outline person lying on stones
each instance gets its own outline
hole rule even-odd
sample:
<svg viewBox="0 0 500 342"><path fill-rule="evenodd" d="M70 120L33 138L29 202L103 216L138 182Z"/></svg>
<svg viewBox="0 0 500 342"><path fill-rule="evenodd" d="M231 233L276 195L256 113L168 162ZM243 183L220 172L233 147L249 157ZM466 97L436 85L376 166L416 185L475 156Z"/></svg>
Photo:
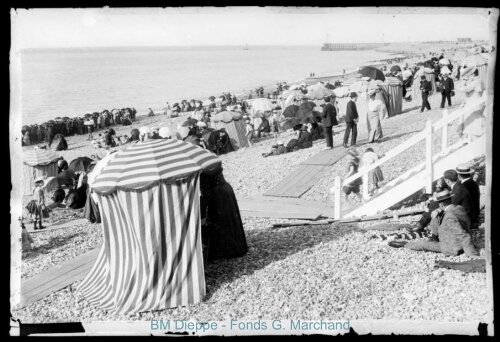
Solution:
<svg viewBox="0 0 500 342"><path fill-rule="evenodd" d="M273 150L271 152L267 153L262 153L263 157L275 156L279 155L284 154L287 152L283 141L279 140L278 140L276 144L272 146Z"/></svg>

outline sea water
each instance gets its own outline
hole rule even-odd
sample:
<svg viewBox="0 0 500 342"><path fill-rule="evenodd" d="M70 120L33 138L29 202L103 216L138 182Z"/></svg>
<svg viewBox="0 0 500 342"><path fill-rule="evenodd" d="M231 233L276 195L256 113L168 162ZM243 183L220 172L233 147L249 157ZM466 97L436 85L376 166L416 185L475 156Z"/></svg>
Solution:
<svg viewBox="0 0 500 342"><path fill-rule="evenodd" d="M184 100L205 100L209 95L218 96L223 92L237 93L285 81L289 83L306 78L313 72L317 76L326 76L349 71L368 61L388 57L390 54L371 51L320 51L320 47L249 47L248 51L240 47L157 48L156 48L132 47L128 48L36 49L22 51L20 63L21 100L21 115L23 124L41 123L56 117L73 117L77 115L116 108L134 107L141 115L150 109L160 110L166 106L167 101L171 104Z"/></svg>

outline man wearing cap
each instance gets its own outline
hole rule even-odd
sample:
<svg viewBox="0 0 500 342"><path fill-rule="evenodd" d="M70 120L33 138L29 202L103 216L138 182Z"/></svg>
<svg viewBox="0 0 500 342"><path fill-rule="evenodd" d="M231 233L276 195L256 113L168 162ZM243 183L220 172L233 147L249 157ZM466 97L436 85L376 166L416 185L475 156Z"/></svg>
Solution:
<svg viewBox="0 0 500 342"><path fill-rule="evenodd" d="M421 79L420 88L422 95L422 102L421 111L422 113L426 107L428 109L426 110L431 110L430 103L429 105L428 98L429 94L432 90L432 86L430 82L426 79L425 75L421 75Z"/></svg>
<svg viewBox="0 0 500 342"><path fill-rule="evenodd" d="M444 73L441 81L442 89L442 95L441 108L444 108L446 98L448 101L448 105L450 108L451 104L451 95L454 90L454 84L453 80L449 77L447 73Z"/></svg>
<svg viewBox="0 0 500 342"><path fill-rule="evenodd" d="M472 178L474 171L470 169L470 167L465 164L459 164L456 169L458 174L458 178L463 187L467 189L470 194L471 198L471 211L470 215L471 223L471 228L474 229L478 227L479 223L480 201L480 191L479 186Z"/></svg>
<svg viewBox="0 0 500 342"><path fill-rule="evenodd" d="M359 118L355 102L356 102L357 98L357 92L351 92L350 99L347 104L346 113L346 128L344 136L343 145L347 149L347 143L352 129L351 145L349 146L353 146L356 144L357 134L357 123Z"/></svg>
<svg viewBox="0 0 500 342"><path fill-rule="evenodd" d="M468 256L478 256L479 254L473 244L470 229L470 220L463 207L452 204L452 197L455 197L447 189L438 193L434 199L439 202L438 214L431 223L433 230L438 237L438 241L410 241L404 247L418 251L428 251L442 253L446 255L456 256L464 252Z"/></svg>
<svg viewBox="0 0 500 342"><path fill-rule="evenodd" d="M326 142L326 147L322 149L333 149L333 137L332 126L337 126L338 124L336 117L337 115L335 107L330 102L330 97L325 97L325 106L323 107L322 118L322 123L324 131Z"/></svg>

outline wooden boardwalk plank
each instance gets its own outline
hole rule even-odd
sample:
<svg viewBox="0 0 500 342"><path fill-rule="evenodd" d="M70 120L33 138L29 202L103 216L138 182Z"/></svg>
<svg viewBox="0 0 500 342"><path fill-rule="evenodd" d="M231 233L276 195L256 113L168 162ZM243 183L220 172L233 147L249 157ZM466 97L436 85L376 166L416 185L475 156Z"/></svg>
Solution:
<svg viewBox="0 0 500 342"><path fill-rule="evenodd" d="M60 290L65 287L84 278L88 273L94 264L100 250L100 246L75 258L61 264L45 272L43 272L21 283L21 300L15 309L20 309L53 293Z"/></svg>
<svg viewBox="0 0 500 342"><path fill-rule="evenodd" d="M299 166L281 181L272 188L268 190L268 191L263 194L266 196L280 196L281 193L285 192L289 189L291 184L293 180L299 177L303 174L303 172L307 170L308 167L305 165L299 165Z"/></svg>
<svg viewBox="0 0 500 342"><path fill-rule="evenodd" d="M324 177L331 167L332 166L314 165L318 167L311 170L307 177L305 177L296 184L294 188L282 196L295 197L299 197L309 190L313 186L317 183L320 178Z"/></svg>

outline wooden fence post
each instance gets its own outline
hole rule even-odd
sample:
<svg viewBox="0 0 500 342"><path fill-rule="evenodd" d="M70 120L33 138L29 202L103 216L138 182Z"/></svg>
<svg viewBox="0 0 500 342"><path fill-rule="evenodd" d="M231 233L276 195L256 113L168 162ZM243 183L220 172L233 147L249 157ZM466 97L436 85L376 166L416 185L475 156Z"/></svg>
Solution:
<svg viewBox="0 0 500 342"><path fill-rule="evenodd" d="M369 199L369 176L368 178L369 173L365 173L367 174L364 174L362 180L363 178L363 197L365 200Z"/></svg>
<svg viewBox="0 0 500 342"><path fill-rule="evenodd" d="M335 189L334 198L334 219L336 219L336 220L341 218L341 190L342 192L341 185L341 180L339 176L336 176L335 181L335 186L334 184Z"/></svg>
<svg viewBox="0 0 500 342"><path fill-rule="evenodd" d="M432 194L433 169L432 156L432 124L430 120L428 120L426 124L426 193L431 194Z"/></svg>
<svg viewBox="0 0 500 342"><path fill-rule="evenodd" d="M449 124L445 123L442 128L442 153L444 156L447 152L448 146L447 147L448 139L448 125ZM448 109L444 109L443 112L443 120L446 120L446 118L448 115Z"/></svg>

